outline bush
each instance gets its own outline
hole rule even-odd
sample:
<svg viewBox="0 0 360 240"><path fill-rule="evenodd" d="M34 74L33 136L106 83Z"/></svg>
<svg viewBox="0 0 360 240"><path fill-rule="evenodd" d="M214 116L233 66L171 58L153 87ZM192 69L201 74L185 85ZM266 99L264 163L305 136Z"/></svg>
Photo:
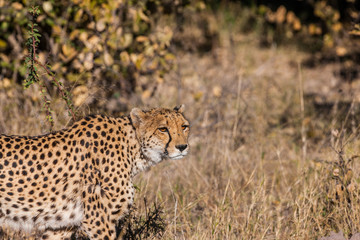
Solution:
<svg viewBox="0 0 360 240"><path fill-rule="evenodd" d="M41 35L38 51L39 61L44 64L51 63L52 70L60 81L73 88L74 103L77 108L84 104L105 107L106 99L113 97L117 99L120 95L125 97L137 90L142 91L149 88L149 82L139 82L139 76L147 76L155 82L162 81L163 74L172 68L174 56L168 49L173 35L173 30L168 27L160 28L155 24L159 16L166 13L166 1L104 1L92 0L86 1L66 0L64 1L43 1L40 6L41 13L37 19L38 28ZM1 77L19 85L26 78L27 72L23 64L24 57L29 53L24 43L27 36L27 26L31 19L28 13L29 6L21 2L1 1L0 50L0 59ZM125 105L118 104L113 110L125 110L120 107ZM52 85L47 87L53 89Z"/></svg>

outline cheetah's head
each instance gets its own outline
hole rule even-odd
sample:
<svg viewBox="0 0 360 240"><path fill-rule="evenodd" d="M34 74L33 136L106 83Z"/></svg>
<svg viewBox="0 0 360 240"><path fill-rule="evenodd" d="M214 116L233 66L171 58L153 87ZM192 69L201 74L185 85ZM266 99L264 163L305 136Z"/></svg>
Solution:
<svg viewBox="0 0 360 240"><path fill-rule="evenodd" d="M143 111L137 108L132 109L130 115L133 125L135 128L138 141L140 142L143 154L149 159L155 163L157 163L164 159L180 159L187 155L189 148L188 142L189 130L190 130L189 123L183 116L184 104L179 107L175 107L173 110L161 108L158 108L147 111Z"/></svg>

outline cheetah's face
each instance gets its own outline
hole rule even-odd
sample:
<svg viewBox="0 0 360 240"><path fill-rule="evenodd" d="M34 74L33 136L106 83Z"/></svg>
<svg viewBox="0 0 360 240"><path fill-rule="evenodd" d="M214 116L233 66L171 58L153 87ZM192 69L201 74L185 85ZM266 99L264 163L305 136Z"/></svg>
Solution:
<svg viewBox="0 0 360 240"><path fill-rule="evenodd" d="M148 111L143 111L136 108L132 110L130 114L132 119L133 124L136 129L136 134L139 142L140 142L144 155L152 161L156 163L166 158L175 159L180 159L187 155L189 148L188 142L189 130L189 122L184 117L182 113L184 109L183 105L172 110L166 109L155 109Z"/></svg>

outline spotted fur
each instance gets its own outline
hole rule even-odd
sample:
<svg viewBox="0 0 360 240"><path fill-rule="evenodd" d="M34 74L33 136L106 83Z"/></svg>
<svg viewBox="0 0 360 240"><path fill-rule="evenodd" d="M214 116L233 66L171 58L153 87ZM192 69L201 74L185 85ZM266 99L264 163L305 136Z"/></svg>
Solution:
<svg viewBox="0 0 360 240"><path fill-rule="evenodd" d="M172 110L161 108L145 111L136 108L131 111L130 116L115 118L98 115L87 117L75 123L68 129L42 136L14 136L0 135L0 226L11 230L24 232L29 236L35 236L42 239L70 239L74 229L78 229L91 239L116 239L115 225L122 216L127 212L133 201L134 191L132 180L136 174L166 159L180 159L188 153L188 145L189 123L182 114L183 106Z"/></svg>

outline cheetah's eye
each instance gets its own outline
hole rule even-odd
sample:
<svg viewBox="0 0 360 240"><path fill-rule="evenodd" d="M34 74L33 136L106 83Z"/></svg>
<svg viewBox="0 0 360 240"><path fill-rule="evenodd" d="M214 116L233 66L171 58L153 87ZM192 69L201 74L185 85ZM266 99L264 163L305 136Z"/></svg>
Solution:
<svg viewBox="0 0 360 240"><path fill-rule="evenodd" d="M160 132L166 132L167 130L167 128L165 127L160 127L162 128L158 128Z"/></svg>
<svg viewBox="0 0 360 240"><path fill-rule="evenodd" d="M182 125L182 130L186 130L189 126L187 125Z"/></svg>

